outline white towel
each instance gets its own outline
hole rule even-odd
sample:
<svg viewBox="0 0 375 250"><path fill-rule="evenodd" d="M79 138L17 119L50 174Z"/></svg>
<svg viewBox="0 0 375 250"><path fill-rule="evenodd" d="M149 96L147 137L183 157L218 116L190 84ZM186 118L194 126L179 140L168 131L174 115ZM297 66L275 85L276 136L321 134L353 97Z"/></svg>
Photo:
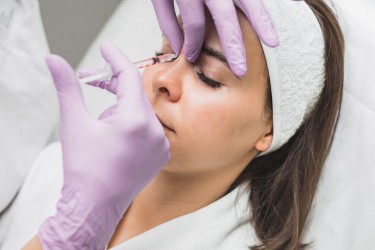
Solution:
<svg viewBox="0 0 375 250"><path fill-rule="evenodd" d="M270 149L266 153L277 150L291 138L304 121L304 117L310 112L316 103L323 87L324 75L324 37L319 23L313 12L304 1L278 0L264 0L267 9L273 21L279 36L280 44L277 48L271 48L266 45L262 44L267 63L271 83L271 87L273 107L273 140ZM234 0L234 4L242 10L244 9L239 0Z"/></svg>

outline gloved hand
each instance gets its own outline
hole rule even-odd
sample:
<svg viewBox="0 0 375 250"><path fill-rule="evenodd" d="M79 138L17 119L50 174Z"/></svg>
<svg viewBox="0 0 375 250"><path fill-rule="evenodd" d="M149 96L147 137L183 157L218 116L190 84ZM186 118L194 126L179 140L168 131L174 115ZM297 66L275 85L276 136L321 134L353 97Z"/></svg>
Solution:
<svg viewBox="0 0 375 250"><path fill-rule="evenodd" d="M137 194L167 163L170 157L169 148L169 143L165 136L164 130L144 92L140 74L130 61L126 58L118 48L111 44L104 44L101 49L102 54L106 61L111 64L114 74L114 78L118 83L116 105L106 111L97 119L90 116L84 102L81 90L74 71L67 62L60 57L52 55L47 58L47 62L55 83L58 93L61 118L60 132L63 154L64 182L61 197L57 205L56 215L45 220L39 230L38 235L44 249L104 249L112 237L118 223Z"/></svg>
<svg viewBox="0 0 375 250"><path fill-rule="evenodd" d="M279 45L278 37L272 21L262 0L176 0L182 18L185 38L185 55L188 61L193 62L197 59L204 41L205 27L205 19L204 6L207 6L212 16L219 35L224 53L233 72L238 76L243 76L247 73L246 54L241 31L233 1L239 2L244 10L247 17L250 21L256 33L263 43L271 47L275 47ZM160 27L164 35L169 41L175 53L180 53L183 45L183 34L178 23L175 13L173 0L152 0Z"/></svg>

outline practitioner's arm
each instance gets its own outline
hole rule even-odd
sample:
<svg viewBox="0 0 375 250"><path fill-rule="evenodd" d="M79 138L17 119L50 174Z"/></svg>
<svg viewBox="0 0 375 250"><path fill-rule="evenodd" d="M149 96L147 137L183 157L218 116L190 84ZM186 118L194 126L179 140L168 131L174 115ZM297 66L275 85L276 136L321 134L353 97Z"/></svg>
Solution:
<svg viewBox="0 0 375 250"><path fill-rule="evenodd" d="M118 223L135 197L170 160L169 143L165 136L164 130L155 113L144 91L140 74L136 68L118 48L111 44L105 44L101 50L103 57L112 67L117 85L117 103L105 112L97 119L93 117L88 113L75 72L67 62L58 56L49 56L47 62L53 77L58 94L61 118L60 131L63 156L63 164L64 180L61 197L57 204L56 214L46 219L40 227L37 235L23 249L52 249L57 250L94 249L103 250L112 237Z"/></svg>

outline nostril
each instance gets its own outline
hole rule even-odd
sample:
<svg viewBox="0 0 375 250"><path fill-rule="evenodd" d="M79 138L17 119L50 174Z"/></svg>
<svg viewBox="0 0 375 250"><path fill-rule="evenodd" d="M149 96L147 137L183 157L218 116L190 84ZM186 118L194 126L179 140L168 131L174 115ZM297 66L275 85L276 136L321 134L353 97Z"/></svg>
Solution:
<svg viewBox="0 0 375 250"><path fill-rule="evenodd" d="M159 92L168 94L169 96L169 92L167 88L163 87L161 87L160 89L159 87Z"/></svg>

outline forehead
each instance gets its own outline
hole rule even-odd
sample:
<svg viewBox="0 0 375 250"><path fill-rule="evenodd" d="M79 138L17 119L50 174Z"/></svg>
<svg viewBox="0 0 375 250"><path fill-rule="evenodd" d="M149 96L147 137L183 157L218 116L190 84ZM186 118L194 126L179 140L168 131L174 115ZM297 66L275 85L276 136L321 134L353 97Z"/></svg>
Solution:
<svg viewBox="0 0 375 250"><path fill-rule="evenodd" d="M250 78L253 80L264 80L267 70L267 65L263 50L259 39L249 21L243 12L237 8L236 9L237 15L240 26L245 49L246 51L246 57L248 69L248 73L244 78L248 80ZM210 13L206 7L205 12L206 21L205 32L205 45L209 45L210 47L223 52L219 36L214 22ZM178 20L181 27L183 30L183 22L181 17L179 14Z"/></svg>
<svg viewBox="0 0 375 250"><path fill-rule="evenodd" d="M254 57L259 56L263 57L263 51L259 39L256 34L249 21L243 12L237 8L236 9L237 15L241 30L245 48L247 53L247 57L249 56ZM211 46L215 46L216 49L222 50L220 40L215 24L209 11L207 9L205 10L206 16L205 41L205 43L209 43Z"/></svg>
<svg viewBox="0 0 375 250"><path fill-rule="evenodd" d="M242 11L236 8L238 19L240 26L245 49L246 51L246 57L248 70L248 74L243 79L251 81L265 80L265 76L267 71L267 65L263 50L260 41L253 28L250 22ZM213 48L218 50L223 51L218 33L214 22L211 15L206 8L206 21L205 40L205 44Z"/></svg>

